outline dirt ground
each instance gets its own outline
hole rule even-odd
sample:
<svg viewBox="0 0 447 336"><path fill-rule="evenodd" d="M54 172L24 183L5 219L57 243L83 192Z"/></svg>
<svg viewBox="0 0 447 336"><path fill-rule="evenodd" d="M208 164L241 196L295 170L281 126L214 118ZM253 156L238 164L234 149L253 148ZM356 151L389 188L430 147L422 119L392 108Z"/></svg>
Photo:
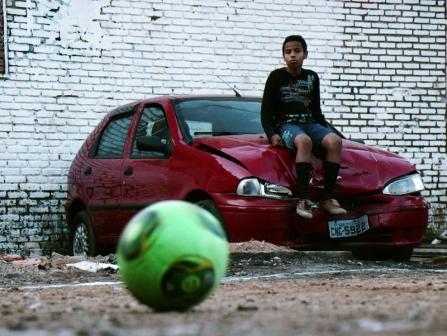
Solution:
<svg viewBox="0 0 447 336"><path fill-rule="evenodd" d="M367 262L356 260L348 252L298 252L261 242L250 242L241 244L231 244L231 262L227 275L213 294L202 303L183 313L173 312L163 313L155 312L138 302L129 294L113 266L116 258L112 255L88 259L55 255L51 257L20 260L13 256L0 256L0 335L158 335L162 336L187 335L408 335L444 335L447 328L447 257L417 259L405 263L391 262ZM106 267L95 272L67 265L83 261Z"/></svg>

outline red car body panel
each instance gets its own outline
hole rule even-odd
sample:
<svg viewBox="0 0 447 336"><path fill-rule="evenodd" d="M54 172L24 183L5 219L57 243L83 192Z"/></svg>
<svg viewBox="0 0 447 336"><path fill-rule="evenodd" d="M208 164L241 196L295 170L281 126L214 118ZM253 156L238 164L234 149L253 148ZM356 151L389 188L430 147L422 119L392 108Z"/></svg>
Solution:
<svg viewBox="0 0 447 336"><path fill-rule="evenodd" d="M330 248L347 248L358 245L381 246L415 246L420 243L428 223L428 206L424 198L418 195L394 196L383 195L381 191L387 182L401 176L415 172L414 166L400 156L348 140L343 140L342 160L336 197L348 211L346 215L335 217L316 210L312 221L301 218L295 214L295 200L240 196L235 193L240 179L251 177L289 187L295 194L297 188L295 180L294 155L288 149L271 147L264 134L219 136L196 138L189 144L185 139L177 121L172 101L188 97L159 97L135 103L134 115L125 139L123 159L95 159L91 152L104 127L117 112L113 111L109 113L86 140L73 161L68 178L67 222L71 225L74 217L79 210L86 210L91 218L98 244L115 244L128 220L143 207L158 201L170 199L197 201L199 196L209 198L216 204L223 219L230 241L243 241L251 239L264 240L297 248L315 249ZM168 158L154 159L135 159L130 157L131 143L143 106L154 105L162 107L166 115L172 142L172 150ZM329 237L328 221L336 219L353 219L368 215L370 230L354 237L333 239ZM323 184L323 162L313 155L312 160L311 197L318 200Z"/></svg>
<svg viewBox="0 0 447 336"><path fill-rule="evenodd" d="M398 176L407 174L415 170L413 166L403 158L391 153L359 144L348 140L343 140L343 148L340 171L340 178L337 183L340 188L338 195L347 194L351 195L355 194L375 192L383 187L386 182ZM206 138L197 140L198 142L217 149L241 161L253 175L283 185L295 185L294 162L294 156L289 150L282 148L276 148L269 146L264 136L252 135L250 136L237 136ZM317 188L323 184L323 172L322 161L313 156L312 162L312 187Z"/></svg>

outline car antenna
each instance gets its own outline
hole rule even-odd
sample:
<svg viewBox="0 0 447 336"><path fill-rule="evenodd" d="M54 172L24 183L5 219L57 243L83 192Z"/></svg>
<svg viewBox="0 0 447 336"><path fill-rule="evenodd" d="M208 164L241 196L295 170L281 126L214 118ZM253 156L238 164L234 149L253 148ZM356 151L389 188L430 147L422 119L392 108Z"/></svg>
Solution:
<svg viewBox="0 0 447 336"><path fill-rule="evenodd" d="M237 97L241 97L241 96L238 91L227 82L218 75L216 75L219 79L231 88L234 92L236 96Z"/></svg>

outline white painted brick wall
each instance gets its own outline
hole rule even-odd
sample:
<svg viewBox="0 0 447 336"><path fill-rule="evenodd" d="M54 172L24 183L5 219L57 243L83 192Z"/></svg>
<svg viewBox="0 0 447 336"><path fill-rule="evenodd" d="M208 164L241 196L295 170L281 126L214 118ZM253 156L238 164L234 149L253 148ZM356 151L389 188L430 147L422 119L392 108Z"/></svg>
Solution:
<svg viewBox="0 0 447 336"><path fill-rule="evenodd" d="M309 56L305 65L321 75L323 110L327 117L346 134L365 140L367 144L384 147L400 154L412 161L422 173L427 189L424 194L433 207L432 225L445 225L447 196L446 131L446 1L410 0L351 1L335 0L207 0L123 0L119 1L93 0L48 1L7 0L9 74L0 83L0 149L3 153L0 162L0 251L43 249L44 253L61 247L65 234L63 209L65 198L66 176L71 160L85 138L107 111L118 105L141 98L174 93L231 93L230 89L216 77L216 73L246 95L261 95L266 77L273 68L281 66L281 43L286 35L299 32L308 40Z"/></svg>

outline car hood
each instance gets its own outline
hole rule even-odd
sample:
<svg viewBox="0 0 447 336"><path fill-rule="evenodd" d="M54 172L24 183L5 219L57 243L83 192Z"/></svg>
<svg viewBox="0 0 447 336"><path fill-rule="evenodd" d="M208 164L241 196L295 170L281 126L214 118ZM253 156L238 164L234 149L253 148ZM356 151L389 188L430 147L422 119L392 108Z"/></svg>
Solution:
<svg viewBox="0 0 447 336"><path fill-rule="evenodd" d="M296 188L294 157L292 152L284 148L275 148L269 145L265 137L261 135L240 135L236 136L225 136L202 138L196 139L196 144L200 147L211 149L213 154L222 156L245 167L252 175L267 181ZM414 166L401 156L389 152L344 139L341 164L337 184L340 188L338 194L350 194L374 192L383 188L387 182L395 178L415 171ZM324 170L324 162L313 156L311 162L312 168L311 188L321 188L323 184Z"/></svg>

